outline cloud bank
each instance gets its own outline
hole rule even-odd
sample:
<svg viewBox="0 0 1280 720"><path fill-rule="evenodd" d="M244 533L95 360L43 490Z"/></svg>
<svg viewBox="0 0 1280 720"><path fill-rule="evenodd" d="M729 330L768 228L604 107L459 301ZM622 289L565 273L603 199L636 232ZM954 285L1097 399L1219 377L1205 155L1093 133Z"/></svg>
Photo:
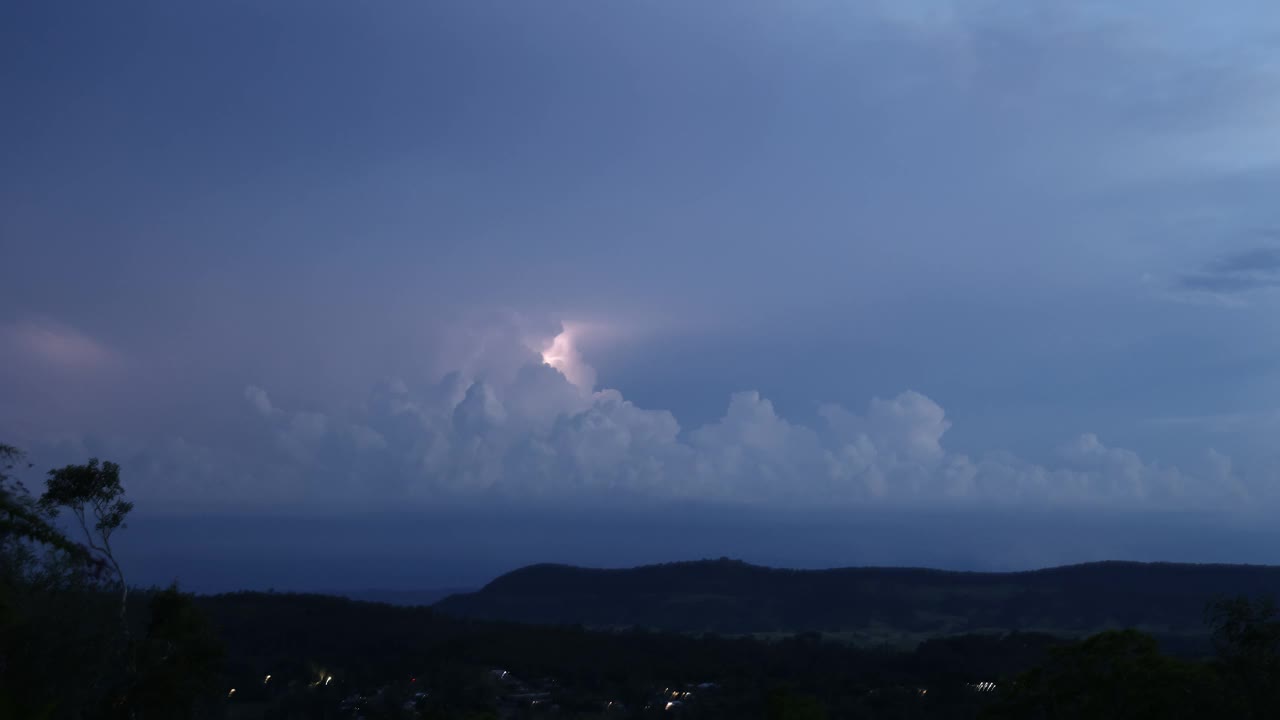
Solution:
<svg viewBox="0 0 1280 720"><path fill-rule="evenodd" d="M1235 251L1221 255L1195 272L1185 274L1178 278L1177 287L1183 291L1204 293L1216 296L1235 296L1270 290L1280 287L1280 247L1275 244L1275 233L1269 233L1270 244L1257 246Z"/></svg>
<svg viewBox="0 0 1280 720"><path fill-rule="evenodd" d="M244 388L244 429L260 439L251 456L223 455L182 442L138 451L139 493L188 498L233 497L246 504L399 506L407 504L499 499L525 503L613 503L691 500L779 507L992 507L1227 508L1257 500L1261 495L1235 474L1229 458L1210 452L1194 471L1146 461L1133 451L1112 447L1090 433L1064 443L1051 464L1033 463L999 451L975 457L947 450L943 439L952 425L941 405L919 392L906 391L887 399L873 399L863 411L825 404L810 425L781 417L770 400L753 391L733 393L721 418L700 427L682 428L671 411L640 408L614 389L594 389L581 380L594 375L566 336L548 346L572 358L577 384L528 348L510 372L485 374L451 372L432 385L414 388L399 379L380 383L360 405L337 413L280 407L265 387ZM199 454L191 469L183 470L185 455ZM503 343L505 353L524 345Z"/></svg>

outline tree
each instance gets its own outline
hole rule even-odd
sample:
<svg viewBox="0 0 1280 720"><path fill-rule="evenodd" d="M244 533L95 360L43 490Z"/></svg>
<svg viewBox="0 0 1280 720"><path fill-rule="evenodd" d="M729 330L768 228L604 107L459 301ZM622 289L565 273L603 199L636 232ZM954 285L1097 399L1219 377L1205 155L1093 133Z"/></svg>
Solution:
<svg viewBox="0 0 1280 720"><path fill-rule="evenodd" d="M769 694L766 704L766 717L770 720L825 720L827 714L823 705L815 698L807 695L799 694L786 690L778 689Z"/></svg>
<svg viewBox="0 0 1280 720"><path fill-rule="evenodd" d="M1209 606L1207 613L1217 655L1217 665L1233 695L1242 698L1250 708L1238 717L1273 717L1280 706L1280 610L1272 598L1266 597L1255 600L1245 597L1236 597L1216 601Z"/></svg>
<svg viewBox="0 0 1280 720"><path fill-rule="evenodd" d="M57 525L51 512L32 497L22 482L13 477L15 467L25 463L21 452L11 446L0 444L0 718L76 718L93 715L124 674L119 658L124 645L123 626L111 622L114 610L99 589L108 569L105 561L87 547L68 538Z"/></svg>
<svg viewBox="0 0 1280 720"><path fill-rule="evenodd" d="M149 604L149 619L145 636L138 648L136 679L128 693L126 707L141 719L160 718L171 720L196 717L202 702L216 696L218 672L224 651L207 618L196 605L191 595L180 592L175 584L151 596Z"/></svg>
<svg viewBox="0 0 1280 720"><path fill-rule="evenodd" d="M69 465L49 472L45 490L38 505L53 517L62 509L69 510L76 520L85 538L88 547L110 566L121 588L120 617L124 620L128 596L128 586L122 569L112 550L111 537L118 530L126 527L125 518L133 508L133 503L123 499L124 491L119 478L119 466L111 461L99 463L98 458L93 458L85 465Z"/></svg>
<svg viewBox="0 0 1280 720"><path fill-rule="evenodd" d="M15 465L23 460L23 452L12 446L0 443L0 543L31 542L48 546L87 560L88 554L84 547L71 541L52 523L47 515L30 497L24 484L9 475Z"/></svg>
<svg viewBox="0 0 1280 720"><path fill-rule="evenodd" d="M1111 718L1127 720L1222 717L1238 717L1221 687L1218 677L1202 664L1183 661L1162 655L1154 638L1136 629L1102 632L1078 643L1053 649L1046 663L1002 685L1001 697L988 711L988 718L1017 718L1021 720L1104 720Z"/></svg>

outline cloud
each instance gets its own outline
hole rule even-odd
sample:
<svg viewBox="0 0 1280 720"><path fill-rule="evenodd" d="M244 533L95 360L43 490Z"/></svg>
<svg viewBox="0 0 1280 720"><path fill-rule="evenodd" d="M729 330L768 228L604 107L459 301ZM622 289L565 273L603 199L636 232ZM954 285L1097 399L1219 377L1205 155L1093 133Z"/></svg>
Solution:
<svg viewBox="0 0 1280 720"><path fill-rule="evenodd" d="M181 436L144 443L90 439L59 451L68 462L92 453L124 461L138 499L163 505L264 506L370 508L486 499L563 504L689 499L773 507L936 506L972 507L1052 505L1174 507L1237 502L1250 495L1226 457L1218 457L1198 474L1147 462L1130 450L1107 446L1095 435L1085 434L1064 445L1054 464L1042 466L999 451L975 457L948 450L944 440L952 425L943 407L919 391L872 399L862 412L831 403L820 407L814 423L797 422L781 415L769 399L754 391L734 392L720 418L696 428L682 428L671 411L639 407L614 388L595 391L572 382L565 369L594 376L567 332L559 332L562 356L574 357L572 368L543 362L523 344L495 336L486 341L492 352L515 354L518 360L474 357L468 367L419 386L394 378L376 385L362 403L340 408L290 408L275 402L267 390L253 384L242 389L245 443L201 445Z"/></svg>
<svg viewBox="0 0 1280 720"><path fill-rule="evenodd" d="M1207 264L1199 271L1184 275L1178 281L1179 286L1186 290L1228 294L1240 293L1280 286L1280 246L1262 246L1234 252L1222 256Z"/></svg>
<svg viewBox="0 0 1280 720"><path fill-rule="evenodd" d="M85 333L73 327L51 320L29 320L0 327L0 351L15 361L38 364L43 370L83 373L108 369L119 365L121 358L117 353Z"/></svg>
<svg viewBox="0 0 1280 720"><path fill-rule="evenodd" d="M276 408L265 391L257 386L248 386L244 394L251 408L272 427L279 447L296 460L308 464L321 464L325 461L334 459L334 452L340 460L348 451L359 453L384 450L389 446L381 434L368 426L337 421L322 413L303 411L287 412Z"/></svg>
<svg viewBox="0 0 1280 720"><path fill-rule="evenodd" d="M782 415L768 398L753 390L731 394L721 417L697 427L683 428L672 411L639 407L616 389L593 390L570 379L595 376L563 329L558 357L573 357L573 365L543 363L530 347L553 346L495 334L485 340L487 351L469 355L465 367L420 384L393 378L375 385L361 403L299 408L282 405L264 388L253 384L241 389L242 418L235 438L164 437L146 443L91 438L63 446L53 454L69 463L93 454L122 461L132 481L131 494L160 506L383 508L498 499L511 502L600 504L691 499L768 507L1080 507L1183 508L1232 507L1269 497L1270 476L1263 472L1247 483L1228 457L1212 453L1194 471L1154 463L1087 432L1064 443L1050 463L1036 463L999 450L972 456L947 449L946 438L953 425L943 406L916 390L871 400L862 411L831 403L820 406L813 421L800 422ZM1271 267L1270 256L1239 254L1215 262L1223 272Z"/></svg>
<svg viewBox="0 0 1280 720"><path fill-rule="evenodd" d="M1144 424L1160 428L1188 428L1200 433L1236 435L1250 433L1266 438L1268 444L1273 435L1280 431L1280 410L1274 409L1256 411L1202 414L1200 415L1162 416L1145 419Z"/></svg>
<svg viewBox="0 0 1280 720"><path fill-rule="evenodd" d="M276 411L267 394L264 390L256 386L250 386L245 389L244 395L246 399L257 412L264 417L269 417Z"/></svg>
<svg viewBox="0 0 1280 720"><path fill-rule="evenodd" d="M377 385L366 402L345 412L292 411L278 407L261 387L245 388L246 410L270 440L266 465L288 485L320 501L386 504L499 498L524 502L599 503L688 498L776 507L863 505L988 507L1009 506L1201 507L1237 503L1250 495L1225 456L1213 455L1199 474L1148 462L1131 450L1108 446L1094 434L1083 434L1062 446L1053 465L1033 463L999 451L976 457L949 451L943 441L952 424L942 407L923 394L909 390L888 399L873 399L862 413L832 403L821 407L815 425L782 418L770 400L753 391L733 393L721 418L697 428L682 429L672 412L640 408L614 389L587 392L550 365L533 361L498 379L455 372L418 389L396 379Z"/></svg>
<svg viewBox="0 0 1280 720"><path fill-rule="evenodd" d="M589 391L594 388L596 381L596 374L593 368L586 364L576 346L576 339L585 330L582 326L566 323L563 330L548 342L541 352L543 362L559 371L574 385L583 390Z"/></svg>
<svg viewBox="0 0 1280 720"><path fill-rule="evenodd" d="M65 308L62 321L0 329L0 368L14 357L31 367L9 371L0 413L29 435L130 425L139 437L184 431L187 444L156 442L153 488L172 482L213 498L244 482L244 497L383 503L482 493L558 498L608 492L782 503L1129 502L1175 504L1218 493L1220 473L1164 467L1090 436L1072 438L1052 460L953 451L950 411L993 410L968 437L1003 433L999 412L1032 397L1045 412L1118 427L1151 410L1143 393L1163 395L1161 409L1195 414L1203 396L1238 398L1248 369L1215 357L1255 343L1269 319L1255 316L1218 330L1216 315L1134 305L1128 279L1146 270L1181 296L1244 303L1277 283L1277 251L1262 238L1215 260L1224 231L1271 225L1270 175L1222 182L1241 167L1276 164L1275 13L1259 2L1234 13L1207 13L1199 2L1005 4L951 0L881 0L866 5L829 3L749 14L727 35L719 12L687 14L680 24L600 17L600 32L574 34L560 12L536 12L522 33L563 49L552 58L498 38L474 80L429 88L432 98L466 94L442 148L423 145L413 107L365 119L409 121L356 134L359 157L400 159L351 173L347 144L308 144L323 128L272 149L305 160L306 198L276 177L236 193L210 193L184 165L147 168L179 196L184 212L115 230L130 251L106 253L120 265L103 269L93 212L47 212L77 206L74 183L23 207L16 223L47 242L22 243L5 303L22 312ZM628 369L609 363L605 391L583 360L577 324L526 333L525 319L473 317L496 302L534 313L551 308L700 318L697 342L636 346ZM820 388L910 387L920 377L957 407L911 392L794 417L769 401L835 397ZM110 364L117 353L167 373L136 370L104 404L64 380ZM1140 242L1186 217L1206 217L1224 226L1181 243ZM695 389L673 414L631 393L660 386ZM244 151L217 166L253 168L263 154L230 133L208 147ZM448 58L456 46L387 34L407 58L424 48ZM632 55L660 41L669 63L696 71L672 75ZM343 76L385 78L422 62L359 66ZM537 95L539 123L499 111ZM361 237L376 248L356 264L343 237ZM271 116L291 124L308 104L304 96ZM318 46L293 56L299 68L329 56ZM397 375L354 403L347 398L383 375ZM564 74L589 60L611 73ZM96 277L118 270L112 286L67 280ZM263 206L295 209L261 223ZM789 394L737 393L761 383ZM173 267L201 267L198 279L173 275ZM51 154L36 146L28 159L38 168ZM64 218L88 217L88 228L64 227ZM685 412L717 420L680 425ZM722 369L741 357L729 387ZM176 478L190 456L194 480ZM289 272L305 254L308 273Z"/></svg>

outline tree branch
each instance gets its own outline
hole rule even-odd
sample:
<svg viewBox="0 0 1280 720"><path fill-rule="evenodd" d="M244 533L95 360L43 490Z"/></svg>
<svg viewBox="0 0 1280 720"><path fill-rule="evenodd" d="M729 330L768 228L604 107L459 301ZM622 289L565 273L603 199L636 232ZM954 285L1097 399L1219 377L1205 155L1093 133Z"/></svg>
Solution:
<svg viewBox="0 0 1280 720"><path fill-rule="evenodd" d="M105 555L109 554L107 550L94 543L92 532L88 529L83 508L80 505L72 508L79 524L85 536L86 544L92 549Z"/></svg>

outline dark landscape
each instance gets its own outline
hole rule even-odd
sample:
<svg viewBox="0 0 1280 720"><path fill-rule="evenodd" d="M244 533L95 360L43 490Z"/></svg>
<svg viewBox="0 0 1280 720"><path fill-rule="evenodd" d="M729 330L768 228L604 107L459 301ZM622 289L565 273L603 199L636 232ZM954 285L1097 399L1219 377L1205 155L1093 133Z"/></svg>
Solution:
<svg viewBox="0 0 1280 720"><path fill-rule="evenodd" d="M952 572L913 568L773 569L724 558L622 569L537 565L507 573L474 592L451 595L428 607L314 594L245 592L195 596L174 588L128 591L109 542L130 513L116 465L96 462L53 470L38 501L20 483L0 482L0 572L0 709L5 717L487 719L544 718L1120 718L1265 717L1277 704L1275 673L1280 666L1280 612L1271 600L1280 585L1280 567L1107 562L1014 573ZM51 521L61 509L96 521L80 542L62 533ZM383 600L411 600L412 594L394 593Z"/></svg>
<svg viewBox="0 0 1280 720"><path fill-rule="evenodd" d="M770 569L722 559L615 570L538 565L506 574L474 593L451 596L432 607L396 607L316 595L240 593L196 599L228 644L228 684L252 688L227 709L250 714L262 706L290 718L288 705L323 709L355 690L372 718L377 705L425 694L415 705L422 717L668 717L853 717L926 718L1020 717L1047 697L1042 672L1066 673L1052 682L1102 682L1113 662L1133 663L1117 688L1100 686L1079 697L1099 717L1146 717L1157 709L1168 717L1198 717L1227 708L1248 709L1224 687L1194 702L1161 700L1170 682L1216 682L1211 673L1233 653L1223 612L1234 612L1267 640L1271 661L1280 649L1280 622L1274 612L1236 598L1271 596L1280 588L1280 567L1102 563L1017 573L961 573L899 568L857 568L817 571ZM343 690L310 687L321 676L333 676ZM273 691L254 682L269 671L280 685ZM1063 709L1058 717L1090 717L1083 709Z"/></svg>
<svg viewBox="0 0 1280 720"><path fill-rule="evenodd" d="M451 596L434 605L435 609L453 616L544 624L576 624L599 629L642 628L680 632L738 634L813 632L883 643L891 637L923 637L976 632L1037 631L1079 636L1107 629L1133 627L1171 636L1204 636L1204 610L1210 601L1220 597L1277 595L1280 591L1280 567L1108 562L1012 573L953 572L902 568L855 568L824 570L772 569L726 559L615 570L598 570L552 565L530 566L499 577L476 592Z"/></svg>

